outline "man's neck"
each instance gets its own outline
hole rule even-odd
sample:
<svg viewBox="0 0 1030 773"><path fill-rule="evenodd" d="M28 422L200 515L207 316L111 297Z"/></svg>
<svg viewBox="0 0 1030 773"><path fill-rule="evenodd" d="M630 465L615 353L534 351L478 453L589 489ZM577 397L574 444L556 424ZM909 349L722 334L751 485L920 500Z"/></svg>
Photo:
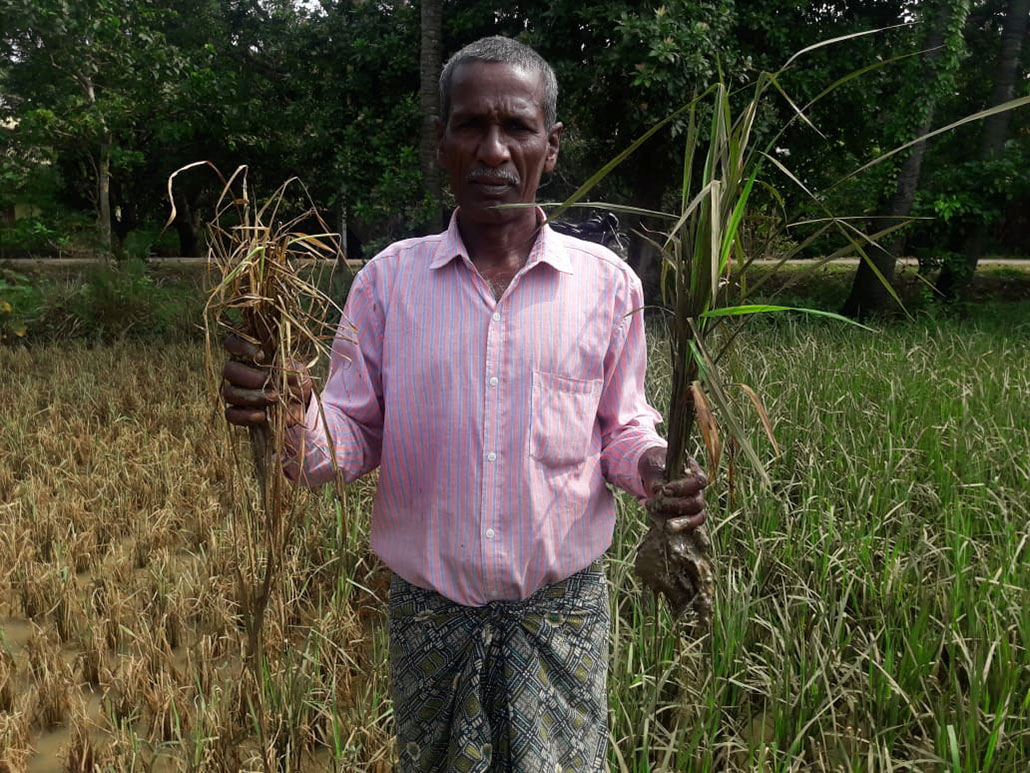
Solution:
<svg viewBox="0 0 1030 773"><path fill-rule="evenodd" d="M527 209L516 218L511 220L497 223L463 222L461 210L458 214L458 227L464 244L474 265L482 272L488 272L500 269L519 269L524 266L535 242L539 226L537 210Z"/></svg>

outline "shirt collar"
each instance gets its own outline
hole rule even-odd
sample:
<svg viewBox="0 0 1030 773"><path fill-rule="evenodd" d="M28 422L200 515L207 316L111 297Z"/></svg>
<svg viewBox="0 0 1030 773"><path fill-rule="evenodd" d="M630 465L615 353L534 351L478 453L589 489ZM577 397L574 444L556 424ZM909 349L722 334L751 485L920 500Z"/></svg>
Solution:
<svg viewBox="0 0 1030 773"><path fill-rule="evenodd" d="M542 223L526 263L526 269L538 263L547 263L561 273L573 274L571 261L561 236L552 230L546 222L546 215L539 206L536 210L538 223ZM456 258L461 258L470 263L470 257L461 237L457 222L457 208L451 216L448 228L443 234L434 251L429 265L430 269L442 268Z"/></svg>

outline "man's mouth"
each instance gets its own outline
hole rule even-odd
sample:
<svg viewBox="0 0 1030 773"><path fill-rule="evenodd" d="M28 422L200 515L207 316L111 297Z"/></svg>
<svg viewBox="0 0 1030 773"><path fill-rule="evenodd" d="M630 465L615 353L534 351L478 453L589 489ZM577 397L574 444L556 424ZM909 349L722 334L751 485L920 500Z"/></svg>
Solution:
<svg viewBox="0 0 1030 773"><path fill-rule="evenodd" d="M494 180L480 179L473 182L481 192L489 196L500 196L506 194L512 187L511 183L501 180Z"/></svg>
<svg viewBox="0 0 1030 773"><path fill-rule="evenodd" d="M506 195L510 190L519 184L519 179L516 174L505 171L491 170L483 168L479 168L471 171L466 177L466 181L475 185L482 195L489 197L498 197Z"/></svg>

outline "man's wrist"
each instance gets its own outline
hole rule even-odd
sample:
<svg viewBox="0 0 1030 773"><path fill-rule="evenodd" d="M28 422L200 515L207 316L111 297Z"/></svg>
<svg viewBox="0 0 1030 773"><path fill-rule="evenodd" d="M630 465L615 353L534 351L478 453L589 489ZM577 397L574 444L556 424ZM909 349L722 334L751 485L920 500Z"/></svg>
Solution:
<svg viewBox="0 0 1030 773"><path fill-rule="evenodd" d="M662 445L656 445L647 448L642 452L638 461L638 472L641 483L641 487L647 498L653 496L658 486L664 482L666 453L666 447Z"/></svg>

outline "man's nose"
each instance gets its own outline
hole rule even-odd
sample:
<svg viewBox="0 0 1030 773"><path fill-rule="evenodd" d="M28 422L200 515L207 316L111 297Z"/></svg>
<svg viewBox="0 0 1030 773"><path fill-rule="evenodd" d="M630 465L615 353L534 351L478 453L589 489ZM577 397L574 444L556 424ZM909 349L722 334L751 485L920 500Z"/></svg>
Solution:
<svg viewBox="0 0 1030 773"><path fill-rule="evenodd" d="M501 128L497 126L490 126L486 130L479 144L478 153L478 160L486 165L496 167L511 159L509 149Z"/></svg>

